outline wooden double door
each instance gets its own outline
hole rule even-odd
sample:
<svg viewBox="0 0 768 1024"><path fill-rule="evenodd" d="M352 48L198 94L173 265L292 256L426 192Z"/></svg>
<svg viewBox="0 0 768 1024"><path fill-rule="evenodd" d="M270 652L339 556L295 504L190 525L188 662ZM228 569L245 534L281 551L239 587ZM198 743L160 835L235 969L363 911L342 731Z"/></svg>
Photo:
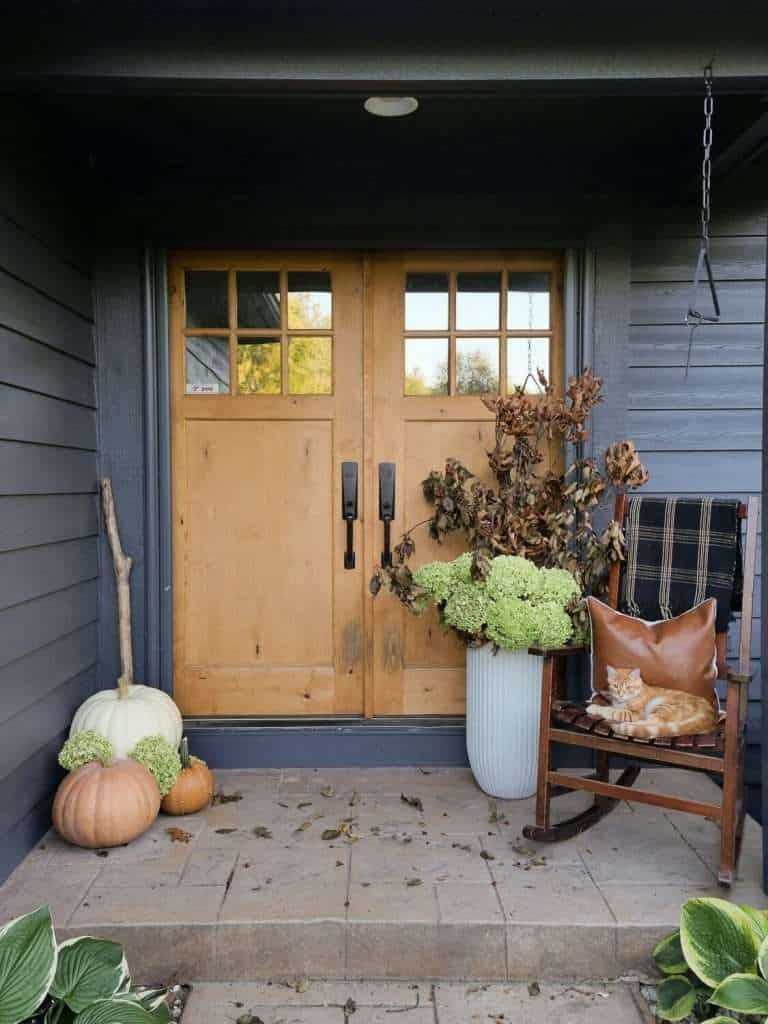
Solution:
<svg viewBox="0 0 768 1024"><path fill-rule="evenodd" d="M173 516L174 697L185 715L197 716L293 717L462 715L464 708L464 651L430 615L414 619L387 593L372 600L367 584L384 546L384 526L379 517L379 465L394 464L395 497L392 539L430 514L420 482L449 456L459 458L482 477L487 474L485 453L493 444L493 418L479 398L523 384L535 392L537 367L562 381L561 266L557 253L394 253L367 255L293 251L257 254L178 252L170 259ZM458 537L438 546L423 527L415 532L417 551L412 564L453 557L463 548ZM357 475L356 511L351 484Z"/></svg>

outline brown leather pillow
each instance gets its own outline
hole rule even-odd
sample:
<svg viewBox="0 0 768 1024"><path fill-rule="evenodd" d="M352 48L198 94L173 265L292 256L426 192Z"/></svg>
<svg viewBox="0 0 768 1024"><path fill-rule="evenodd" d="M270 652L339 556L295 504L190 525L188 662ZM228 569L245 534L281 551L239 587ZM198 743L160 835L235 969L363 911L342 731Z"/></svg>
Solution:
<svg viewBox="0 0 768 1024"><path fill-rule="evenodd" d="M677 689L718 701L715 690L717 671L715 627L716 615L716 599L705 600L694 608L672 619L649 622L620 613L591 596L587 600L592 632L592 691L598 694L607 688L606 665L618 668L639 668L644 681L650 685Z"/></svg>

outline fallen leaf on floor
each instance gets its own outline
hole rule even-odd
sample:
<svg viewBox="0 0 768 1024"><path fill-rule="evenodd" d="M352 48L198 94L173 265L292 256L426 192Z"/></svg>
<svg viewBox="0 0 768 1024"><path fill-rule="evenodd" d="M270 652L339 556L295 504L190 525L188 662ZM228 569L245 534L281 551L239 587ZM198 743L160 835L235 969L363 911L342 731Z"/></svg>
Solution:
<svg viewBox="0 0 768 1024"><path fill-rule="evenodd" d="M289 809L289 805L286 803L279 801L278 800L277 805L280 807L284 809Z"/></svg>
<svg viewBox="0 0 768 1024"><path fill-rule="evenodd" d="M306 977L302 977L296 981L295 986L295 991L300 994L304 993L308 990L310 986L310 982Z"/></svg>
<svg viewBox="0 0 768 1024"><path fill-rule="evenodd" d="M178 842L188 844L192 838L192 834L178 827L170 827L165 830L172 842Z"/></svg>
<svg viewBox="0 0 768 1024"><path fill-rule="evenodd" d="M269 828L259 825L253 828L253 834L258 838L267 839L271 839L273 836L272 832Z"/></svg>
<svg viewBox="0 0 768 1024"><path fill-rule="evenodd" d="M101 858L106 858L110 855L108 850L98 850L95 855Z"/></svg>
<svg viewBox="0 0 768 1024"><path fill-rule="evenodd" d="M321 789L321 795L326 798L331 798L335 796L335 789L333 785L328 784Z"/></svg>
<svg viewBox="0 0 768 1024"><path fill-rule="evenodd" d="M248 1012L239 1016L236 1021L236 1024L263 1024L262 1019Z"/></svg>
<svg viewBox="0 0 768 1024"><path fill-rule="evenodd" d="M337 839L341 836L341 830L337 828L330 828L324 830L321 835L321 839L325 841L329 841Z"/></svg>
<svg viewBox="0 0 768 1024"><path fill-rule="evenodd" d="M381 831L381 827L376 825L375 825L370 828L370 833L375 836L379 836Z"/></svg>
<svg viewBox="0 0 768 1024"><path fill-rule="evenodd" d="M421 886L423 883L421 878L410 878L406 880L406 887L414 887Z"/></svg>
<svg viewBox="0 0 768 1024"><path fill-rule="evenodd" d="M496 859L495 855L484 849L480 853L481 858L487 861L491 861Z"/></svg>
<svg viewBox="0 0 768 1024"><path fill-rule="evenodd" d="M357 1004L353 998L349 997L344 1005L343 1010L345 1017L349 1016L355 1013L357 1009Z"/></svg>
<svg viewBox="0 0 768 1024"><path fill-rule="evenodd" d="M345 866L344 862L340 860L336 860L335 865L337 868Z"/></svg>
<svg viewBox="0 0 768 1024"><path fill-rule="evenodd" d="M451 844L453 849L459 849L465 852L471 852L471 845L455 842Z"/></svg>
<svg viewBox="0 0 768 1024"><path fill-rule="evenodd" d="M307 830L312 826L313 822L310 820L305 820L295 829L294 834L300 833Z"/></svg>
<svg viewBox="0 0 768 1024"><path fill-rule="evenodd" d="M488 815L488 824L496 824L499 820L499 814L496 802L495 800L489 800L488 803L489 814Z"/></svg>
<svg viewBox="0 0 768 1024"><path fill-rule="evenodd" d="M243 798L242 792L238 791L230 793L226 793L222 791L218 791L214 796L212 801L213 805L224 804L241 801Z"/></svg>
<svg viewBox="0 0 768 1024"><path fill-rule="evenodd" d="M511 848L515 852L521 856L528 856L533 854L534 850L521 844L511 844Z"/></svg>
<svg viewBox="0 0 768 1024"><path fill-rule="evenodd" d="M355 828L354 821L350 820L346 820L339 824L339 832L350 842L357 842L361 837L359 833L355 832Z"/></svg>
<svg viewBox="0 0 768 1024"><path fill-rule="evenodd" d="M215 830L216 834L224 835L228 835L233 833L237 831L237 828L227 827L223 827Z"/></svg>
<svg viewBox="0 0 768 1024"><path fill-rule="evenodd" d="M484 985L474 985L469 987L465 991L465 995L469 995L476 994L480 992L486 991L488 986Z"/></svg>
<svg viewBox="0 0 768 1024"><path fill-rule="evenodd" d="M538 982L535 981L528 984L528 992L529 996L533 997L540 996L541 992L540 986Z"/></svg>
<svg viewBox="0 0 768 1024"><path fill-rule="evenodd" d="M349 807L355 807L359 803L360 797L357 791L353 791L353 792L348 804Z"/></svg>
<svg viewBox="0 0 768 1024"><path fill-rule="evenodd" d="M393 840L405 845L412 843L413 838L410 834L406 833L401 833L399 834L393 834L392 837Z"/></svg>
<svg viewBox="0 0 768 1024"><path fill-rule="evenodd" d="M429 770L424 768L419 767L418 770L420 774L425 775L430 775L433 773Z"/></svg>
<svg viewBox="0 0 768 1024"><path fill-rule="evenodd" d="M424 809L422 800L418 797L404 795L406 794L401 793L401 801L406 804L416 809L423 814Z"/></svg>
<svg viewBox="0 0 768 1024"><path fill-rule="evenodd" d="M312 806L312 801L303 801L297 804L297 809L304 809L304 808Z"/></svg>

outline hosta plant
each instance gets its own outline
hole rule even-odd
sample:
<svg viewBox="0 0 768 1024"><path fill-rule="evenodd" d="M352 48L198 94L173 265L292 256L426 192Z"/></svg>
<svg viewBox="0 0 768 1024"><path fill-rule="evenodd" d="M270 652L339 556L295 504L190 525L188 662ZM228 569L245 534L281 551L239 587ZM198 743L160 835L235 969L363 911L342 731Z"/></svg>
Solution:
<svg viewBox="0 0 768 1024"><path fill-rule="evenodd" d="M738 906L717 898L689 899L681 908L680 928L659 943L653 954L656 965L665 978L658 987L656 1013L662 1020L677 1021L690 1018L710 1024L727 1024L736 1020L727 1011L756 1016L759 1021L768 1014L768 913L746 906Z"/></svg>
<svg viewBox="0 0 768 1024"><path fill-rule="evenodd" d="M502 555L489 560L486 575L475 575L472 553L465 553L450 562L434 562L418 568L413 575L414 585L422 595L419 610L434 602L443 626L453 631L470 647L490 642L500 649L521 649L536 644L554 647L565 645L573 636L573 621L566 610L579 595L579 585L567 570L539 568L532 562L520 557Z"/></svg>
<svg viewBox="0 0 768 1024"><path fill-rule="evenodd" d="M132 987L123 949L118 943L103 939L80 937L57 944L49 908L44 906L7 924L0 932L0 1024L169 1024L171 1018L164 989L136 989Z"/></svg>
<svg viewBox="0 0 768 1024"><path fill-rule="evenodd" d="M506 396L490 397L481 400L495 416L494 446L486 455L496 485L488 488L471 469L449 457L443 470L433 470L421 485L432 514L422 523L437 542L450 533L462 533L474 557L473 574L482 577L488 572L490 560L499 555L518 555L540 566L565 569L577 579L579 594L604 595L611 565L623 556L624 539L621 524L612 520L602 531L593 526L592 515L610 487L617 491L638 488L649 479L633 442L624 440L608 446L600 468L595 460L578 456L581 444L589 437L588 421L594 406L601 401L602 380L589 370L569 378L565 397L559 397L544 375L538 373L539 394L529 394L521 387ZM395 547L393 565L377 567L370 585L374 596L384 585L412 611L418 611L424 593L407 565L415 550L412 527ZM578 453L564 472L541 471L547 448L555 443ZM580 595L569 609L579 634L587 631L587 613Z"/></svg>

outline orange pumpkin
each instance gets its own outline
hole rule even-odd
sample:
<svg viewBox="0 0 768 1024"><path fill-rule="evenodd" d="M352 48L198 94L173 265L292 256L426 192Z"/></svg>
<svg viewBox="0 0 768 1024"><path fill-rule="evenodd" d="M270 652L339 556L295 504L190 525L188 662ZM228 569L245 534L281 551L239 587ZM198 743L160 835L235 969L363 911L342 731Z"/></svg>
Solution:
<svg viewBox="0 0 768 1024"><path fill-rule="evenodd" d="M160 793L155 779L145 767L130 759L118 759L105 766L98 762L91 762L70 773L59 786L53 805L53 823L56 830L64 839L76 845L89 848L112 847L128 843L145 832L157 817L160 805Z"/></svg>
<svg viewBox="0 0 768 1024"><path fill-rule="evenodd" d="M163 799L162 810L169 815L184 815L196 813L206 807L212 801L214 790L214 777L204 761L189 755L188 741L185 736L181 741L180 751L182 770L173 786Z"/></svg>

